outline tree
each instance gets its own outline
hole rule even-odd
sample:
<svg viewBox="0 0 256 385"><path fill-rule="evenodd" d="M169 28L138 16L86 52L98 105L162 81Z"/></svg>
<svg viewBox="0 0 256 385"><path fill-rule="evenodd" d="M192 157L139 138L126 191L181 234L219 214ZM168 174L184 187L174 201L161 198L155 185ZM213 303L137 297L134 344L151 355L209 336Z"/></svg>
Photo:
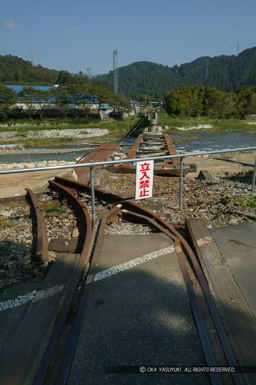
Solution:
<svg viewBox="0 0 256 385"><path fill-rule="evenodd" d="M10 88L4 86L0 84L0 120L2 121L6 119L7 118L11 108L16 102L16 95L15 91Z"/></svg>
<svg viewBox="0 0 256 385"><path fill-rule="evenodd" d="M57 78L57 82L59 85L64 86L68 84L72 84L73 77L72 76L68 71L60 71Z"/></svg>

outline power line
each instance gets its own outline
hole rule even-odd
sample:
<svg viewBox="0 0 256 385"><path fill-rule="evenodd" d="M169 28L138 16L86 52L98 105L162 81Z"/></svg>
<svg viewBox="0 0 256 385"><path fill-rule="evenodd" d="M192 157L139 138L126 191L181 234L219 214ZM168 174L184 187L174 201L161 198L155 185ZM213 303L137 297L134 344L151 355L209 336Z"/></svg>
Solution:
<svg viewBox="0 0 256 385"><path fill-rule="evenodd" d="M114 80L114 93L117 94L118 94L118 82L117 65L117 50L114 50L113 53L113 64Z"/></svg>
<svg viewBox="0 0 256 385"><path fill-rule="evenodd" d="M237 45L236 56L238 56L239 52L239 42Z"/></svg>
<svg viewBox="0 0 256 385"><path fill-rule="evenodd" d="M206 84L208 76L209 76L209 59L207 59L206 64L205 79L205 84Z"/></svg>
<svg viewBox="0 0 256 385"><path fill-rule="evenodd" d="M34 48L33 41L32 37L30 37L30 47L31 59L31 63L33 67L35 64Z"/></svg>

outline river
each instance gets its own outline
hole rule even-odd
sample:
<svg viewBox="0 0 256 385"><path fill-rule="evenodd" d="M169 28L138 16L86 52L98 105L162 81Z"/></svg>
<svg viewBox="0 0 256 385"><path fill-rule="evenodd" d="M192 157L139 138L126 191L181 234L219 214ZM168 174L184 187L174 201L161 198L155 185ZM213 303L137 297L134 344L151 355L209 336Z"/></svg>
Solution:
<svg viewBox="0 0 256 385"><path fill-rule="evenodd" d="M172 134L170 138L187 137L193 135L199 135L199 139L174 145L178 153L183 153L197 151L207 151L251 147L256 146L256 135L251 135L239 132L226 132L222 133L214 132L203 132L194 134L186 133ZM39 147L27 149L26 153L9 152L0 154L0 163L12 163L35 162L46 160L55 160L59 161L63 160L68 161L73 161L91 152L94 148L88 150L89 145L79 145L65 146L56 146L47 148L45 147ZM135 139L136 138L129 138L121 141L122 145L132 145Z"/></svg>
<svg viewBox="0 0 256 385"><path fill-rule="evenodd" d="M240 132L205 132L200 134L200 139L182 143L180 144L176 144L175 147L177 151L182 153L184 152L201 151L222 150L227 149L240 148L251 147L256 146L256 135L253 135ZM185 137L191 134L185 134L181 135L177 134L178 135L172 135L173 138L178 137Z"/></svg>

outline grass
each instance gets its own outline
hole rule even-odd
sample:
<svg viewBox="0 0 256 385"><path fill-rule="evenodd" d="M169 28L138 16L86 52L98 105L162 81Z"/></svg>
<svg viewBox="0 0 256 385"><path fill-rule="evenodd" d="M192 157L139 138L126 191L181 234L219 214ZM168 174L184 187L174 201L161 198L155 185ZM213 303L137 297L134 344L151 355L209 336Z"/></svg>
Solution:
<svg viewBox="0 0 256 385"><path fill-rule="evenodd" d="M5 131L13 130L18 131L19 134L25 133L30 130L36 131L57 129L60 130L70 129L85 128L97 128L113 130L118 130L120 129L128 131L141 119L141 116L137 115L135 116L130 116L123 120L111 120L89 119L85 118L75 119L69 118L63 119L49 118L40 120L40 119L34 120L30 119L18 120L10 120L6 123L9 127L1 127L0 123L0 131L4 132Z"/></svg>
<svg viewBox="0 0 256 385"><path fill-rule="evenodd" d="M26 147L61 145L67 145L71 143L81 143L81 139L74 136L71 138L27 138L27 132L31 130L36 131L59 129L57 130L73 129L92 128L107 129L108 133L100 137L92 137L83 139L84 142L91 143L99 143L118 140L124 137L132 128L137 126L141 119L141 115L139 114L134 116L130 116L124 120L104 120L83 118L77 119L68 118L64 119L51 118L39 120L28 119L20 120L12 120L8 121L8 128L0 126L0 132L15 130L21 138L15 141L16 144L21 143ZM177 134L182 132L177 130L177 127L189 127L206 124L211 125L212 129L188 130L189 135L185 138L173 138L174 144L182 143L189 140L195 140L200 138L200 132L217 132L238 131L250 134L255 134L255 126L247 124L247 121L235 119L231 120L218 120L205 117L201 117L191 118L187 117L183 118L172 118L163 109L159 111L159 126L163 127L163 132L167 132L171 134ZM9 144L11 140L1 141L1 144Z"/></svg>
<svg viewBox="0 0 256 385"><path fill-rule="evenodd" d="M0 230L3 230L7 228L12 228L13 226L13 222L9 220L5 219L1 219L0 217Z"/></svg>
<svg viewBox="0 0 256 385"><path fill-rule="evenodd" d="M247 171L238 172L238 173L232 175L231 178L231 179L235 180L236 179L251 179L253 176L253 170L249 170Z"/></svg>
<svg viewBox="0 0 256 385"><path fill-rule="evenodd" d="M42 206L42 210L47 213L55 212L57 211L61 211L60 202L58 201L52 201L47 203L43 205Z"/></svg>
<svg viewBox="0 0 256 385"><path fill-rule="evenodd" d="M185 142L192 141L200 139L200 136L191 135L193 136L179 137L176 138L176 137L171 138L172 141L174 145L176 144L180 144Z"/></svg>
<svg viewBox="0 0 256 385"><path fill-rule="evenodd" d="M252 197L251 199L246 199L236 197L235 202L239 204L241 207L248 208L248 207L251 208L255 208L256 206L256 197Z"/></svg>
<svg viewBox="0 0 256 385"><path fill-rule="evenodd" d="M231 131L242 131L249 134L255 134L255 125L249 125L246 120L232 119L214 119L206 117L197 117L193 118L189 117L180 117L174 118L170 116L162 109L159 113L159 125L166 131L173 133L177 133L177 127L189 127L196 126L202 124L210 124L212 127L212 129L205 129L208 131L220 131L224 132ZM168 126L167 130L164 126ZM198 132L206 130L202 129ZM194 131L191 129L190 133Z"/></svg>
<svg viewBox="0 0 256 385"><path fill-rule="evenodd" d="M35 121L31 120L17 121L12 120L8 122L8 128L4 127L0 127L0 132L15 130L21 138L16 140L15 143L20 143L27 147L43 146L60 145L64 145L72 143L81 143L81 138L76 138L75 134L72 138L27 138L27 132L30 131L53 130L78 129L89 128L93 129L96 128L108 130L104 136L85 138L83 140L89 143L96 143L104 141L104 142L122 138L140 121L141 117L139 114L135 116L130 116L124 120L107 120L109 121L86 119L48 119ZM13 139L1 141L1 144L9 144ZM11 126L17 123L17 126ZM27 125L21 125L23 124L29 124Z"/></svg>

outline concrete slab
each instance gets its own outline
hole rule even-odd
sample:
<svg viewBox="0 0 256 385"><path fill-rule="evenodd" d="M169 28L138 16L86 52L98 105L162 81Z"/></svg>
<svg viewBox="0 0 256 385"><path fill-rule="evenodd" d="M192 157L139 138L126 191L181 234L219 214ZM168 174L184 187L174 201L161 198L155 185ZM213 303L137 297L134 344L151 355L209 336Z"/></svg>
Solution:
<svg viewBox="0 0 256 385"><path fill-rule="evenodd" d="M168 253L145 261L126 270L97 281L88 284L89 296L83 327L68 382L69 385L88 384L109 384L113 385L130 384L189 384L210 384L206 373L189 375L183 374L116 373L113 367L128 366L196 366L205 365L200 344L191 313L189 301L176 255L174 251L172 241L164 235L158 233L147 235L129 235L105 236L101 255L98 266L98 271L102 271L160 250L171 248Z"/></svg>
<svg viewBox="0 0 256 385"><path fill-rule="evenodd" d="M203 269L211 291L215 299L216 305L238 364L238 365L252 367L252 372L243 374L246 380L246 384L254 385L256 381L255 365L256 361L256 320L252 310L255 309L255 275L256 260L255 247L255 224L250 223L216 229L209 229L204 221L198 218L186 219L186 226ZM241 246L247 249L237 249Z"/></svg>
<svg viewBox="0 0 256 385"><path fill-rule="evenodd" d="M211 232L218 247L229 268L248 305L255 318L256 318L256 242L256 223L244 223L236 226L232 226L216 229L211 229Z"/></svg>
<svg viewBox="0 0 256 385"><path fill-rule="evenodd" d="M26 383L31 384L34 375L48 341L53 326L71 277L78 259L79 255L63 254L57 256L56 260L43 281L35 284L32 291L32 283L16 285L5 290L1 297L0 310L2 305L6 305L4 310L0 311L0 321L2 326L0 336L0 383L7 385L22 385ZM15 307L9 306L11 301L20 303ZM29 292L24 291L30 288Z"/></svg>

